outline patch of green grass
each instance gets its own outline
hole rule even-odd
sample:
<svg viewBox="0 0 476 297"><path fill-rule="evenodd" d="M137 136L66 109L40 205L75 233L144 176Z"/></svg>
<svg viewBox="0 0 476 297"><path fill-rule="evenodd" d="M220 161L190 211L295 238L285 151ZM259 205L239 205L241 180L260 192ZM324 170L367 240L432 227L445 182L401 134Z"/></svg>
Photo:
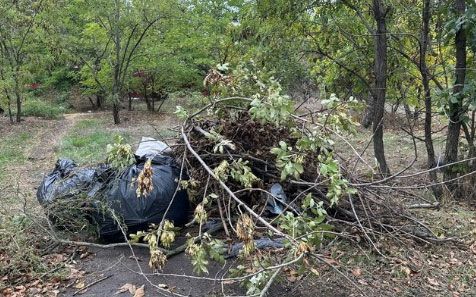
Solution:
<svg viewBox="0 0 476 297"><path fill-rule="evenodd" d="M61 117L65 111L65 108L61 105L37 99L30 99L25 102L23 106L22 111L23 116L31 116L40 117L48 119L57 119Z"/></svg>
<svg viewBox="0 0 476 297"><path fill-rule="evenodd" d="M85 164L91 164L105 161L106 157L106 145L114 143L114 137L119 133L113 133L104 129L104 121L97 119L86 119L77 122L67 135L63 139L58 154L59 157L71 159L78 163ZM122 133L119 134L127 141L130 139L129 135Z"/></svg>

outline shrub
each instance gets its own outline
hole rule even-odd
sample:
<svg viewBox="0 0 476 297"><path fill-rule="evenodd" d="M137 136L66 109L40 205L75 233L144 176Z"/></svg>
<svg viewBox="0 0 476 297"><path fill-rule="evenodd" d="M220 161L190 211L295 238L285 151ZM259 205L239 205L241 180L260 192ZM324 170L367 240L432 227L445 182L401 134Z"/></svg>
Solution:
<svg viewBox="0 0 476 297"><path fill-rule="evenodd" d="M30 99L25 102L23 106L22 115L25 116L31 116L40 117L48 119L56 119L60 118L65 111L65 109L63 106L44 101L37 99Z"/></svg>

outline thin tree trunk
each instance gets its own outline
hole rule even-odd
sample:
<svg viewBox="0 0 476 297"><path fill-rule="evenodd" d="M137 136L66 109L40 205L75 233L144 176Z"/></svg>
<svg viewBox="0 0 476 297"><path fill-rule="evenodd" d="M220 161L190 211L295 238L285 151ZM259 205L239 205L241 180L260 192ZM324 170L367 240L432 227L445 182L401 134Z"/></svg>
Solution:
<svg viewBox="0 0 476 297"><path fill-rule="evenodd" d="M420 55L420 72L422 76L422 81L425 97L425 122L424 124L425 142L427 153L427 164L429 170L436 166L436 161L432 136L432 102L431 91L429 83L429 75L426 60L427 51L429 39L429 24L431 16L431 4L430 0L424 0L424 4L422 14L422 19L423 21L420 42L421 42ZM432 170L429 174L430 181L435 185L431 187L434 195L438 200L442 195L442 189L440 185L437 185L438 180L436 171Z"/></svg>
<svg viewBox="0 0 476 297"><path fill-rule="evenodd" d="M119 111L120 107L118 103L113 103L113 114L114 124L120 124L120 120Z"/></svg>
<svg viewBox="0 0 476 297"><path fill-rule="evenodd" d="M466 73L466 37L465 30L462 26L456 34L455 39L456 54L455 81L453 89L453 95L457 98L456 102L449 102L449 121L445 152L445 162L448 163L456 162L458 158L458 147L460 136L461 125L462 101L461 94L464 86ZM457 13L458 17L464 15L466 7L465 0L455 0L455 4L454 8ZM457 172L452 165L445 171L444 178L446 180L450 180L457 177ZM448 189L453 193L456 189L456 183L451 181L448 185Z"/></svg>
<svg viewBox="0 0 476 297"><path fill-rule="evenodd" d="M146 102L148 112L149 111L153 111L151 103L147 92L147 88L146 84L143 84L143 91L144 99Z"/></svg>
<svg viewBox="0 0 476 297"><path fill-rule="evenodd" d="M16 118L16 122L18 122L18 124L21 120L22 106L22 100L20 91L19 87L18 76L18 72L16 72L15 75L15 93L17 109Z"/></svg>
<svg viewBox="0 0 476 297"><path fill-rule="evenodd" d="M386 19L388 11L388 8L384 6L383 0L373 0L373 11L375 20L377 24L377 28L375 36L375 88L374 95L373 118L373 131L374 135L373 139L374 149L374 154L379 164L380 171L383 176L387 176L390 175L390 171L386 161L385 156L383 137L383 119L385 107L387 72L387 40Z"/></svg>
<svg viewBox="0 0 476 297"><path fill-rule="evenodd" d="M405 103L404 105L403 103L403 105L407 119L408 120L410 121L413 120L413 115L412 113L409 105Z"/></svg>
<svg viewBox="0 0 476 297"><path fill-rule="evenodd" d="M130 92L128 92L128 110L130 111L134 110L132 108L132 97Z"/></svg>
<svg viewBox="0 0 476 297"><path fill-rule="evenodd" d="M102 108L103 96L100 94L96 94L96 107L97 109L101 109Z"/></svg>
<svg viewBox="0 0 476 297"><path fill-rule="evenodd" d="M13 124L14 121L11 106L11 101L12 103L11 97L7 90L5 89L4 88L4 92L7 99L7 106L8 114L10 122L11 123Z"/></svg>
<svg viewBox="0 0 476 297"><path fill-rule="evenodd" d="M115 53L114 74L114 78L112 90L113 102L113 112L114 124L120 124L119 107L120 95L121 91L120 82L120 70L121 66L120 64L121 59L120 55L121 49L121 42L119 26L120 14L120 5L119 0L115 0L115 28L114 35Z"/></svg>

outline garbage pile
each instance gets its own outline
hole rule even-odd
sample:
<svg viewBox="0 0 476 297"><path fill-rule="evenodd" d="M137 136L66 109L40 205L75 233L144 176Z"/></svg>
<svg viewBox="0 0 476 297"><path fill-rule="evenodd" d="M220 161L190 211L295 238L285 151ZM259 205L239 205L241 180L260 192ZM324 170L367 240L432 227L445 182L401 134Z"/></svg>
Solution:
<svg viewBox="0 0 476 297"><path fill-rule="evenodd" d="M53 171L45 177L37 192L37 199L44 208L51 222L60 228L67 228L79 222L96 227L100 238L108 242L124 241L123 226L128 234L141 230L147 230L150 224L157 224L161 222L164 216L178 226L184 225L187 221L189 212L189 205L187 192L178 188L179 178L186 179L186 176L170 154L171 150L166 144L151 138L143 138L135 154L136 159L135 163L120 171L115 170L105 163L92 167L78 167L72 160L64 159L58 160ZM144 197L137 197L137 178L149 159L151 164L153 189ZM74 226L83 228L85 226Z"/></svg>

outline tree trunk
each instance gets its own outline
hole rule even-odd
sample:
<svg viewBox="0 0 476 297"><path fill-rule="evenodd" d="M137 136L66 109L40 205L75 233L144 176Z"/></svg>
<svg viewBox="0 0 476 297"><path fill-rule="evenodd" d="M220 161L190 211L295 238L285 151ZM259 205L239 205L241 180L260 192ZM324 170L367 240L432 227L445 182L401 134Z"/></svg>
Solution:
<svg viewBox="0 0 476 297"><path fill-rule="evenodd" d="M13 124L14 121L12 112L11 103L12 101L10 95L6 89L4 89L4 92L7 99L7 106L9 119L11 124Z"/></svg>
<svg viewBox="0 0 476 297"><path fill-rule="evenodd" d="M120 102L121 86L120 77L121 59L120 55L121 49L121 40L119 27L120 15L120 0L115 0L115 25L114 36L115 54L114 73L112 91L113 108L113 112L114 124L120 124L119 107Z"/></svg>
<svg viewBox="0 0 476 297"><path fill-rule="evenodd" d="M408 121L414 120L413 119L413 115L412 113L409 105L405 103L406 104L403 104L404 109L405 113L406 116Z"/></svg>
<svg viewBox="0 0 476 297"><path fill-rule="evenodd" d="M128 92L128 110L130 111L134 110L132 108L132 97L130 92Z"/></svg>
<svg viewBox="0 0 476 297"><path fill-rule="evenodd" d="M101 109L102 107L103 98L102 94L96 94L96 107L97 109Z"/></svg>
<svg viewBox="0 0 476 297"><path fill-rule="evenodd" d="M20 92L18 78L18 73L19 72L15 73L15 93L17 109L16 118L16 122L18 122L19 123L21 121L22 103L21 93Z"/></svg>
<svg viewBox="0 0 476 297"><path fill-rule="evenodd" d="M387 176L390 175L390 171L386 161L385 156L383 137L383 119L385 108L386 91L387 71L387 52L386 19L389 9L384 5L383 0L373 0L373 11L375 20L377 24L377 28L375 36L375 80L374 101L372 123L373 121L373 134L374 154L379 164L380 171L383 176Z"/></svg>
<svg viewBox="0 0 476 297"><path fill-rule="evenodd" d="M153 111L152 107L147 91L147 87L144 83L143 87L144 99L146 102L148 112L149 111Z"/></svg>
<svg viewBox="0 0 476 297"><path fill-rule="evenodd" d="M113 114L114 124L120 124L120 118L119 114L120 106L118 103L113 103Z"/></svg>
<svg viewBox="0 0 476 297"><path fill-rule="evenodd" d="M462 103L462 93L465 81L466 69L466 37L465 30L462 26L456 34L455 38L456 56L455 79L455 83L453 89L453 95L458 99L453 102L449 101L449 121L445 152L445 163L451 163L456 162L458 158L458 147L461 127ZM464 15L466 7L465 0L455 0L455 5L454 7L458 18ZM445 171L444 178L447 181L457 177L457 172L453 166L451 166ZM448 185L448 189L453 193L456 189L456 183L451 181Z"/></svg>
<svg viewBox="0 0 476 297"><path fill-rule="evenodd" d="M423 22L420 40L421 44L420 53L420 70L425 97L424 104L425 102L425 121L424 126L425 142L427 153L427 164L429 170L436 166L436 161L432 136L432 102L431 91L429 83L429 74L427 66L426 59L429 37L429 24L431 16L431 4L430 0L424 0L424 4L422 14L422 20ZM436 171L432 170L429 174L430 181L435 185L431 187L434 195L438 200L442 195L442 189L440 185L437 185L438 180Z"/></svg>

